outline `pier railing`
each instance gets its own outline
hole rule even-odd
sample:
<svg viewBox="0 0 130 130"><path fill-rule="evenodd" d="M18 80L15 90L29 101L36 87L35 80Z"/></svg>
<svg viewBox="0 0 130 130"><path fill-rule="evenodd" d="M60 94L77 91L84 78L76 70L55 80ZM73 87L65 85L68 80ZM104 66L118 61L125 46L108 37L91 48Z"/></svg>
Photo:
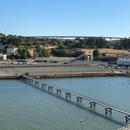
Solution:
<svg viewBox="0 0 130 130"><path fill-rule="evenodd" d="M123 127L118 129L119 130L130 130L130 124L128 125L127 125Z"/></svg>

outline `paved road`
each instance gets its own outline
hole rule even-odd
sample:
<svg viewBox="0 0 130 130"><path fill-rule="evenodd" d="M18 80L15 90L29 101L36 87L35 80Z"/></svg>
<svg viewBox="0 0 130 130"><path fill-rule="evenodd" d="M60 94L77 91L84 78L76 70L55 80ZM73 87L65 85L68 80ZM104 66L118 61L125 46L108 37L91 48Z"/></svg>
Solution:
<svg viewBox="0 0 130 130"><path fill-rule="evenodd" d="M23 74L27 72L29 72L31 74L41 74L58 73L62 73L83 72L97 72L118 71L126 72L130 70L125 69L121 69L105 68L99 68L99 65L102 64L108 64L103 62L87 61L76 61L78 62L74 62L69 64L65 64L65 66L62 62L62 64L56 63L50 64L52 63L47 64L49 63L42 65L40 64L33 66L35 65L24 65L26 66L22 65L18 65L18 67L17 67L14 65L8 65L0 66L0 75L8 75ZM26 67L27 66L29 67Z"/></svg>

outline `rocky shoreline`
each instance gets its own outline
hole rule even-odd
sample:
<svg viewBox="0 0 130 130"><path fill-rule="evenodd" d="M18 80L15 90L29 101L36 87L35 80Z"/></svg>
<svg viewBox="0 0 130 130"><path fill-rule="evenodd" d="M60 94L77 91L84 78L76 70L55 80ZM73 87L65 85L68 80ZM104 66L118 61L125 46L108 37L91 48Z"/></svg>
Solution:
<svg viewBox="0 0 130 130"><path fill-rule="evenodd" d="M129 75L125 73L121 73L109 72L103 72L105 73L97 72L91 72L87 73L89 72L85 73L81 72L83 73L59 73L51 74L35 75L37 74L33 75L29 75L37 78L63 78L78 77L93 77L108 76L127 76Z"/></svg>
<svg viewBox="0 0 130 130"><path fill-rule="evenodd" d="M117 72L119 71L115 72L114 71L110 72L78 72L64 73L55 73L41 74L27 74L30 76L36 78L63 78L78 77L93 77L108 76L130 76L130 75L129 73ZM0 79L18 79L20 76L21 75L0 75Z"/></svg>

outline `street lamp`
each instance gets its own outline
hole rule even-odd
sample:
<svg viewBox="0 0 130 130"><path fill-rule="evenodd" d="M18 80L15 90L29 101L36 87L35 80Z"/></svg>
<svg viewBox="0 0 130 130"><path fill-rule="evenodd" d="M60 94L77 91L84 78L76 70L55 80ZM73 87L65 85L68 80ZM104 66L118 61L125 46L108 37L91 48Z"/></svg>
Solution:
<svg viewBox="0 0 130 130"><path fill-rule="evenodd" d="M87 116L87 118L83 120L84 119L80 119L80 123L82 124L82 130L83 130L83 126L85 122L88 118Z"/></svg>
<svg viewBox="0 0 130 130"><path fill-rule="evenodd" d="M70 58L70 49L69 52L69 63L70 71L71 73L71 69Z"/></svg>

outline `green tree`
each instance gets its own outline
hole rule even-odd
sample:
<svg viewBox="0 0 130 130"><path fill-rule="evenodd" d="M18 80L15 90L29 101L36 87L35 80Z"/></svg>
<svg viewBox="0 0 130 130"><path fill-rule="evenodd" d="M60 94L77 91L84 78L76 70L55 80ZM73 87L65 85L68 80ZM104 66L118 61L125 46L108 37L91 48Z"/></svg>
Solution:
<svg viewBox="0 0 130 130"><path fill-rule="evenodd" d="M95 48L96 44L96 42L95 38L89 38L86 43L86 45L90 47L91 48Z"/></svg>
<svg viewBox="0 0 130 130"><path fill-rule="evenodd" d="M42 49L39 44L38 46L37 44L36 49L36 51L37 55L41 57L42 55Z"/></svg>
<svg viewBox="0 0 130 130"><path fill-rule="evenodd" d="M104 57L107 55L104 53L101 55Z"/></svg>
<svg viewBox="0 0 130 130"><path fill-rule="evenodd" d="M17 57L18 55L20 59L26 59L27 55L27 49L25 48L18 48L17 54L18 52Z"/></svg>
<svg viewBox="0 0 130 130"><path fill-rule="evenodd" d="M68 56L68 54L66 50L67 49L51 49L51 54L54 56L60 56L58 57Z"/></svg>
<svg viewBox="0 0 130 130"><path fill-rule="evenodd" d="M42 51L42 56L47 57L51 56L51 54L49 50L43 48Z"/></svg>
<svg viewBox="0 0 130 130"><path fill-rule="evenodd" d="M60 41L58 48L59 49L66 49L65 45L61 42Z"/></svg>
<svg viewBox="0 0 130 130"><path fill-rule="evenodd" d="M98 49L97 49L93 51L93 55L94 59L98 59L99 57L99 53Z"/></svg>

